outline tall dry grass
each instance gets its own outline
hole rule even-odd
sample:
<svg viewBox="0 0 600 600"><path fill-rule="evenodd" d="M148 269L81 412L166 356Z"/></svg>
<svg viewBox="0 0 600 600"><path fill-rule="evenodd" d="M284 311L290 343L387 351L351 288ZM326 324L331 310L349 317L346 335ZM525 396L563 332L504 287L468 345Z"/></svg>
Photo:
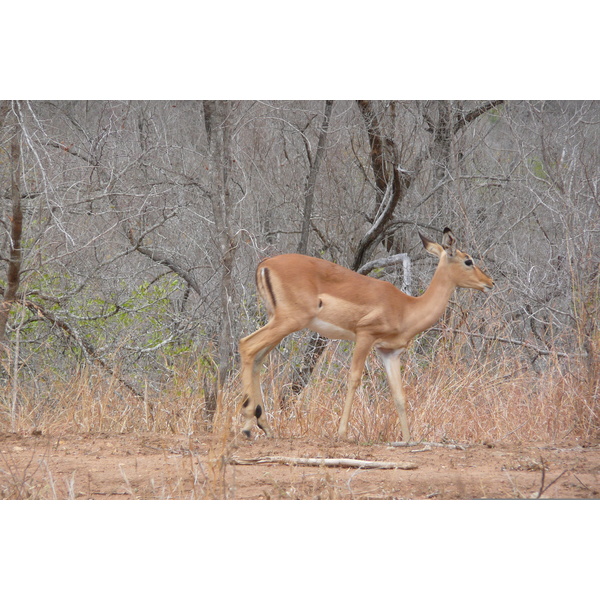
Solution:
<svg viewBox="0 0 600 600"><path fill-rule="evenodd" d="M454 440L468 442L583 441L600 437L600 385L589 386L584 365L562 365L557 357L542 375L534 371L526 359L505 354L502 360L489 358L485 362L458 360L451 351L436 352L434 363L409 354L403 373L412 438L431 441ZM311 382L293 407L284 411L273 407L274 430L284 438L309 434L331 438L335 434L343 408L346 372L333 368L335 348L331 348L325 354ZM400 432L399 423L383 371L375 356L370 356L354 403L349 428L350 436L361 442L398 440ZM266 388L276 393L275 379L267 374Z"/></svg>
<svg viewBox="0 0 600 600"><path fill-rule="evenodd" d="M584 441L598 438L600 434L600 383L588 379L589 368L585 364L550 356L543 371L536 372L525 357L513 352L496 352L485 360L465 359L464 354L449 346L438 348L429 355L409 350L403 371L412 438L431 441L452 440L467 442ZM147 432L192 435L211 431L219 440L224 453L229 434L239 427L238 406L240 398L239 377L235 377L222 396L215 415L205 410L211 391L206 389L207 371L195 365L185 365L163 388L160 393L146 388L142 397L135 396L116 381L91 369L84 369L68 378L48 379L41 394L39 385L18 384L16 392L14 382L5 382L0 403L0 430L22 432L41 430L47 434ZM282 353L272 352L263 370L262 383L266 409L277 436L287 438L311 437L334 438L343 407L351 346L343 342L334 342L324 352L309 384L293 402L282 407L278 400L282 389L292 378L290 360ZM395 441L400 439L399 423L382 367L375 355L371 353L355 399L349 425L349 436L361 443Z"/></svg>

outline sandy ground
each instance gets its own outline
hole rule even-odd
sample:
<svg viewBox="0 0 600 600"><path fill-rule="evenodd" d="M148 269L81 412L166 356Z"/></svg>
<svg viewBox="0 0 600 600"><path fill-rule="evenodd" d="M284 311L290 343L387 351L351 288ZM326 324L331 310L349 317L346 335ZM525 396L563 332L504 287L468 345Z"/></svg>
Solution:
<svg viewBox="0 0 600 600"><path fill-rule="evenodd" d="M13 499L39 498L46 499L413 499L600 498L600 444L583 446L574 444L482 445L457 444L444 446L422 444L409 447L395 447L385 444L362 445L323 439L220 439L206 435L187 436L147 434L86 434L55 437L36 432L30 435L0 434L0 498ZM346 459L391 463L400 468L382 469L348 466L307 466L264 461L272 457Z"/></svg>

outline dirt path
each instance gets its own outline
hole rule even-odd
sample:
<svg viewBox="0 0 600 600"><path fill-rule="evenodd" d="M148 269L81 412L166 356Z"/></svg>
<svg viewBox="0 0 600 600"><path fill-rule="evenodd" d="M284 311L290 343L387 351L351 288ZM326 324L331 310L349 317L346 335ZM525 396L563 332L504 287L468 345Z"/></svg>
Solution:
<svg viewBox="0 0 600 600"><path fill-rule="evenodd" d="M546 444L442 447L423 445L399 448L383 444L360 445L323 439L253 440L223 441L207 435L186 436L146 434L87 434L63 436L0 434L0 498L151 499L187 498L246 499L468 499L491 498L600 498L600 444L584 447L576 445L552 446ZM237 464L233 462L274 456L300 458L330 458L415 464L412 470L289 465L279 463Z"/></svg>

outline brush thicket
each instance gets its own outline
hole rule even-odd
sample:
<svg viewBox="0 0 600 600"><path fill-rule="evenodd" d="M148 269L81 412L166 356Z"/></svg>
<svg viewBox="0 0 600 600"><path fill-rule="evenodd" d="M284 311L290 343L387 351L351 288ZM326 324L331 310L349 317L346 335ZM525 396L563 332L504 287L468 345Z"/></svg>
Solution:
<svg viewBox="0 0 600 600"><path fill-rule="evenodd" d="M589 366L587 362L549 356L542 372L535 371L527 357L510 349L488 353L486 358L471 358L459 348L455 339L452 344L440 344L425 350L420 345L407 352L403 374L412 438L432 441L455 440L467 442L530 441L557 442L568 440L579 441L597 438L600 432L600 383L589 380ZM37 429L55 435L88 432L148 432L189 435L209 432L220 435L228 435L239 428L240 383L237 374L218 395L216 412L206 408L215 404L210 366L188 363L172 370L174 374L159 393L147 385L138 397L114 379L91 368L82 369L71 376L59 379L47 377L43 386L19 382L16 392L14 383L6 381L3 391L4 401L0 403L0 428L5 431L29 432ZM266 408L277 436L285 438L314 437L333 438L336 434L344 402L349 362L352 346L345 342L331 342L318 363L309 383L300 394L281 403L282 390L292 381L293 367L285 352L272 351L263 369L261 379ZM399 423L383 369L375 354L370 353L361 384L355 398L350 420L350 438L363 443L400 440Z"/></svg>

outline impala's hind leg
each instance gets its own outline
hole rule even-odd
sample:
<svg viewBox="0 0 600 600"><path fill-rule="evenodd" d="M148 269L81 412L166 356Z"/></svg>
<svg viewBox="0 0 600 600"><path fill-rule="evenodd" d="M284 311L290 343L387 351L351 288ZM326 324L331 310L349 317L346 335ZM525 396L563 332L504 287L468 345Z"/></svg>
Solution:
<svg viewBox="0 0 600 600"><path fill-rule="evenodd" d="M252 335L242 339L239 346L242 359L242 377L243 393L242 414L244 417L244 423L242 431L248 438L251 436L251 431L255 418L257 424L265 433L266 437L271 437L271 432L267 423L261 400L262 397L259 378L261 365L274 346L270 345L252 353L247 347L252 343Z"/></svg>
<svg viewBox="0 0 600 600"><path fill-rule="evenodd" d="M251 429L256 418L257 425L265 432L267 437L271 437L271 431L267 423L266 417L262 402L262 397L259 378L261 366L271 350L287 335L293 331L298 330L277 322L275 318L265 326L248 336L240 340L239 347L242 365L242 379L243 393L242 414L245 419L242 431L247 437L251 437Z"/></svg>

